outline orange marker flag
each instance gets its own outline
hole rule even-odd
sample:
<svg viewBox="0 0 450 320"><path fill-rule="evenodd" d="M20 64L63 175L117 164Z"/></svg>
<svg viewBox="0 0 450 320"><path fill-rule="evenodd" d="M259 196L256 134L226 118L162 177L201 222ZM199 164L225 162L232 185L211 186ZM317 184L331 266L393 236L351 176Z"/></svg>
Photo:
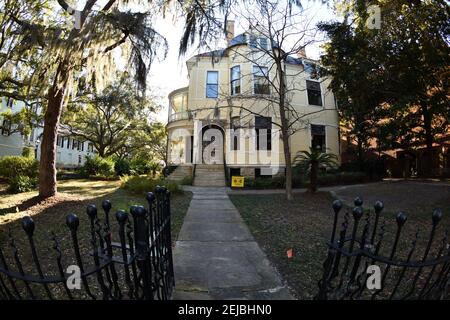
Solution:
<svg viewBox="0 0 450 320"><path fill-rule="evenodd" d="M290 258L288 259L293 258L294 254L293 248L289 248L287 251L287 257Z"/></svg>

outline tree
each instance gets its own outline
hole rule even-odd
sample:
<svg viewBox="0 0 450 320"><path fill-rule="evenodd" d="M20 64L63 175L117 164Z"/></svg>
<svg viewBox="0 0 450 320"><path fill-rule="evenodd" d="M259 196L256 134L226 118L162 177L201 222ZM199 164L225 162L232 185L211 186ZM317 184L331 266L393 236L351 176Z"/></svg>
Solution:
<svg viewBox="0 0 450 320"><path fill-rule="evenodd" d="M299 52L304 51L305 47L317 41L316 35L317 29L311 22L308 12L304 10L298 1L288 1L278 2L266 0L258 0L249 4L245 3L232 12L239 21L244 21L250 37L250 44L244 49L237 47L230 47L228 56L234 56L237 61L248 62L255 68L249 72L241 71L240 78L248 82L255 73L259 75L258 91L257 95L252 89L246 92L241 90L238 95L221 94L221 99L228 101L228 105L239 110L243 122L250 121L256 116L279 115L279 122L271 118L271 123L279 128L281 138L283 145L283 151L286 170L286 200L292 200L292 157L290 143L290 137L297 132L309 128L311 116L334 109L326 109L324 104L313 109L296 107L293 103L295 97L307 90L302 75L308 74L314 78L316 66L313 62L309 63L310 70L303 69L302 61L296 57ZM264 45L256 43L259 38L267 39ZM325 81L324 77L319 81Z"/></svg>
<svg viewBox="0 0 450 320"><path fill-rule="evenodd" d="M309 191L313 192L317 192L317 182L319 169L326 169L335 167L337 164L338 157L333 154L324 152L317 148L310 147L309 151L302 151L298 152L294 160L295 166L299 168L303 171L309 173L310 181L309 187Z"/></svg>
<svg viewBox="0 0 450 320"><path fill-rule="evenodd" d="M149 120L152 113L156 111L158 107L149 97L143 98L136 91L130 78L126 74L119 77L116 81L109 85L102 92L82 93L81 99L75 101L69 104L63 118L63 123L67 125L72 135L87 141L91 142L101 157L116 156L123 157L131 154L137 150L145 147L151 138L147 136L153 131L152 125Z"/></svg>
<svg viewBox="0 0 450 320"><path fill-rule="evenodd" d="M363 1L347 1L346 19L339 23L322 23L319 28L328 34L330 41L326 48L326 53L322 58L324 68L323 73L332 76L331 88L337 97L342 120L346 123L357 140L360 162L368 140L373 137L385 148L393 148L402 147L408 149L419 143L426 144L430 156L434 138L438 134L446 132L449 124L448 103L449 88L448 81L448 58L450 51L448 43L450 27L449 19L450 7L445 1L401 1L387 0L379 3L382 14L381 29L370 30L365 26L367 3Z"/></svg>

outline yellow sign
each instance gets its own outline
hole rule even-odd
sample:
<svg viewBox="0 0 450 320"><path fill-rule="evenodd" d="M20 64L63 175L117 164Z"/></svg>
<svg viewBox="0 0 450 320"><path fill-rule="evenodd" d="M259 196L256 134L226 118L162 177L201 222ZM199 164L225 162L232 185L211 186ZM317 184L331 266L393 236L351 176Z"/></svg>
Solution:
<svg viewBox="0 0 450 320"><path fill-rule="evenodd" d="M232 181L231 186L234 187L244 187L244 177L242 176L232 176Z"/></svg>

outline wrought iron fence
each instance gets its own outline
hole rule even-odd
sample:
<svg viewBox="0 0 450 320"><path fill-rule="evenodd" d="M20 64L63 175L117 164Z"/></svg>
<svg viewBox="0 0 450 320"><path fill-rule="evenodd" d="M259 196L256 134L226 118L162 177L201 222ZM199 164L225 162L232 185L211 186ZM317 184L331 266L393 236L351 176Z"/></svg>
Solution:
<svg viewBox="0 0 450 320"><path fill-rule="evenodd" d="M148 193L146 197L149 207L137 206L130 206L131 219L125 211L118 210L115 215L116 223L112 223L110 215L112 204L107 200L103 201L102 206L104 214L101 221L95 205L88 205L87 212L89 223L87 240L83 240L80 234L80 218L74 214L69 214L66 219L69 236L61 239L52 233L51 241L53 245L51 249L47 248L45 256L37 254L44 251L34 239L35 224L31 217L22 218L22 226L27 238L20 247L10 229L5 249L0 246L0 299L100 299L111 300L130 299L161 300L170 299L174 283L171 238L170 193L165 187L157 187L154 193ZM76 280L79 280L80 286L76 288Z"/></svg>
<svg viewBox="0 0 450 320"><path fill-rule="evenodd" d="M442 210L436 208L432 213L430 230L425 237L420 237L420 229L408 233L404 230L408 215L400 211L396 216L396 223L389 224L385 219L381 219L384 206L381 201L377 201L374 206L374 211L362 209L363 202L361 198L356 198L351 212L352 220L348 209L344 215L339 215L343 206L341 200L333 201L334 218L330 241L328 243L328 255L323 264L323 275L319 283L319 292L315 298L322 299L450 299L450 246L448 240L448 230L438 237L438 227L442 218ZM378 286L375 280L374 276L379 276ZM406 232L407 239L402 239ZM367 283L371 282L370 288Z"/></svg>

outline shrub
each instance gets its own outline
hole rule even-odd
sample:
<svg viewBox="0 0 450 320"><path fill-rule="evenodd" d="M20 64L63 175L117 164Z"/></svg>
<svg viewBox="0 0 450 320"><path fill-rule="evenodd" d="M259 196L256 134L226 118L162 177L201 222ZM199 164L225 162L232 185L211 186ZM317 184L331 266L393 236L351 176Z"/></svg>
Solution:
<svg viewBox="0 0 450 320"><path fill-rule="evenodd" d="M193 177L191 176L186 176L181 180L180 184L183 185L192 185L193 183Z"/></svg>
<svg viewBox="0 0 450 320"><path fill-rule="evenodd" d="M112 159L108 158L103 158L97 155L96 155L92 157L86 157L86 161L84 165L84 170L87 175L99 176L106 177L110 177L114 176L115 173L114 168L114 162Z"/></svg>
<svg viewBox="0 0 450 320"><path fill-rule="evenodd" d="M7 191L11 193L20 193L34 190L36 188L37 184L37 179L35 178L31 178L27 176L18 175L11 179Z"/></svg>
<svg viewBox="0 0 450 320"><path fill-rule="evenodd" d="M368 178L365 172L343 172L339 173L339 183L343 184L360 183L367 182Z"/></svg>
<svg viewBox="0 0 450 320"><path fill-rule="evenodd" d="M144 194L148 192L153 192L157 186L165 186L170 192L175 193L181 192L181 190L177 184L173 182L168 181L159 179L152 179L148 177L144 176L125 176L121 178L122 182L121 187L122 188L136 194Z"/></svg>
<svg viewBox="0 0 450 320"><path fill-rule="evenodd" d="M276 176L274 177L261 177L255 178L249 177L245 177L244 182L244 187L248 188L259 189L284 188L285 184L285 177L283 176Z"/></svg>
<svg viewBox="0 0 450 320"><path fill-rule="evenodd" d="M35 154L34 153L34 149L31 147L24 147L22 151L22 156L26 158L34 158Z"/></svg>
<svg viewBox="0 0 450 320"><path fill-rule="evenodd" d="M135 158L131 160L130 165L131 172L136 175L145 174L151 173L154 164L152 161L142 158Z"/></svg>
<svg viewBox="0 0 450 320"><path fill-rule="evenodd" d="M116 159L114 166L115 174L119 176L129 175L131 171L131 169L130 162L126 159Z"/></svg>
<svg viewBox="0 0 450 320"><path fill-rule="evenodd" d="M0 177L4 179L8 182L11 182L15 178L19 176L27 177L33 179L37 178L38 174L38 161L34 159L21 156L6 156L0 158Z"/></svg>

